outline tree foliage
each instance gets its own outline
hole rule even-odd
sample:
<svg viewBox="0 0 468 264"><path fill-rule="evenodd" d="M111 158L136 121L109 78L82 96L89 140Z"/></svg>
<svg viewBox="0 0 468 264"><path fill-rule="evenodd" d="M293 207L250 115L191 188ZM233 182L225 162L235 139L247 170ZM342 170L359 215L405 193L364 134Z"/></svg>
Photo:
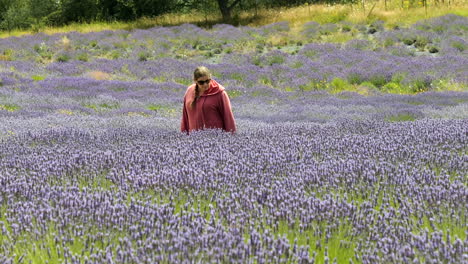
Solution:
<svg viewBox="0 0 468 264"><path fill-rule="evenodd" d="M221 15L224 23L235 23L239 11L256 11L261 8L289 7L307 4L323 3L334 4L338 3L345 4L361 2L364 0L0 0L0 30L11 30L17 28L39 28L45 26L58 26L76 22L111 21L131 21L143 17L153 17L174 12L191 12L195 10L202 14L207 21L214 13L217 16ZM417 0L409 0L410 4Z"/></svg>

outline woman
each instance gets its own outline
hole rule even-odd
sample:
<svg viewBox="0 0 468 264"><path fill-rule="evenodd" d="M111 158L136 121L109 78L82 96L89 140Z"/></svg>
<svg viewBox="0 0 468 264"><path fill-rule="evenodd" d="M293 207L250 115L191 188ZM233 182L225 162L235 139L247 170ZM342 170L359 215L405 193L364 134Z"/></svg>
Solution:
<svg viewBox="0 0 468 264"><path fill-rule="evenodd" d="M234 117L232 112L229 98L223 86L212 80L210 71L206 67L202 66L196 68L194 72L194 83L188 87L184 97L183 112L181 124L181 131L188 133L195 130L199 130L211 128L214 129L222 129L228 132L236 132L236 127Z"/></svg>

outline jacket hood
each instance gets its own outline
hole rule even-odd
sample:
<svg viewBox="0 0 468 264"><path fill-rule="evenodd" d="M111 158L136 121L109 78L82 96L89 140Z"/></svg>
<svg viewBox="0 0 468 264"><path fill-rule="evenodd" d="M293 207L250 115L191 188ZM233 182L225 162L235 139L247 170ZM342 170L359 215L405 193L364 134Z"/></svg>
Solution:
<svg viewBox="0 0 468 264"><path fill-rule="evenodd" d="M225 88L214 80L211 80L209 88L201 95L199 96L208 96L217 94L225 90ZM195 90L195 85L194 88Z"/></svg>
<svg viewBox="0 0 468 264"><path fill-rule="evenodd" d="M204 93L199 96L209 96L217 94L222 92L226 89L225 88L214 80L211 80L209 87ZM190 102L192 102L195 98L195 90L196 84L193 84L189 86L186 92L187 101Z"/></svg>

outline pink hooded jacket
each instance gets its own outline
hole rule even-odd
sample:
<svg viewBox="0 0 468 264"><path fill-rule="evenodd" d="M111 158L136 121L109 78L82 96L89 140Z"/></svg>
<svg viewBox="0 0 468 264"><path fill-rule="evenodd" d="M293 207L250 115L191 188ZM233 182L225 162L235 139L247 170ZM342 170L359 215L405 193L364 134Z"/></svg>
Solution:
<svg viewBox="0 0 468 264"><path fill-rule="evenodd" d="M193 109L191 105L195 98L195 90L196 84L193 84L187 88L184 98L183 111L181 123L181 131L189 133L190 131L208 128L218 128L230 132L236 132L236 127L234 117L231 108L230 101L228 95L225 91L225 88L214 80L210 82L209 88L197 99Z"/></svg>

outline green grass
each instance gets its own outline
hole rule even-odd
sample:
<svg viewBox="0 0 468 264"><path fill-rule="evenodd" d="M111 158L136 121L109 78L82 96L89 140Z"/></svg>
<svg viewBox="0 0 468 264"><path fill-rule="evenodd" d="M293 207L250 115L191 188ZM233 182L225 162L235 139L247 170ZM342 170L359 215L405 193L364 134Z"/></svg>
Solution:
<svg viewBox="0 0 468 264"><path fill-rule="evenodd" d="M454 216L458 216L458 220L451 217L452 212L449 209L445 208L438 214L433 216L426 215L428 214L422 216L414 215L411 217L413 229L412 231L414 234L421 235L425 232L442 232L444 239L450 234L450 243L454 243L456 239L460 239L463 241L465 240L467 235L465 231L464 223L467 221L466 217L462 209L456 211Z"/></svg>
<svg viewBox="0 0 468 264"><path fill-rule="evenodd" d="M416 119L413 115L405 113L402 113L387 117L384 119L389 122L402 122L411 121L415 121Z"/></svg>
<svg viewBox="0 0 468 264"><path fill-rule="evenodd" d="M179 113L179 109L172 106L168 104L150 104L146 106L145 109L161 114L165 116L177 116Z"/></svg>
<svg viewBox="0 0 468 264"><path fill-rule="evenodd" d="M82 106L93 110L99 112L109 110L121 108L119 103L93 103L85 102L87 103L82 103Z"/></svg>
<svg viewBox="0 0 468 264"><path fill-rule="evenodd" d="M13 112L21 109L21 107L15 104L10 104L6 103L8 104L0 104L0 110L4 110L6 111Z"/></svg>
<svg viewBox="0 0 468 264"><path fill-rule="evenodd" d="M45 79L46 77L38 75L35 75L31 76L32 80L37 81L41 81Z"/></svg>
<svg viewBox="0 0 468 264"><path fill-rule="evenodd" d="M226 90L226 91L228 95L231 99L234 98L241 96L243 93L242 91L236 90Z"/></svg>

